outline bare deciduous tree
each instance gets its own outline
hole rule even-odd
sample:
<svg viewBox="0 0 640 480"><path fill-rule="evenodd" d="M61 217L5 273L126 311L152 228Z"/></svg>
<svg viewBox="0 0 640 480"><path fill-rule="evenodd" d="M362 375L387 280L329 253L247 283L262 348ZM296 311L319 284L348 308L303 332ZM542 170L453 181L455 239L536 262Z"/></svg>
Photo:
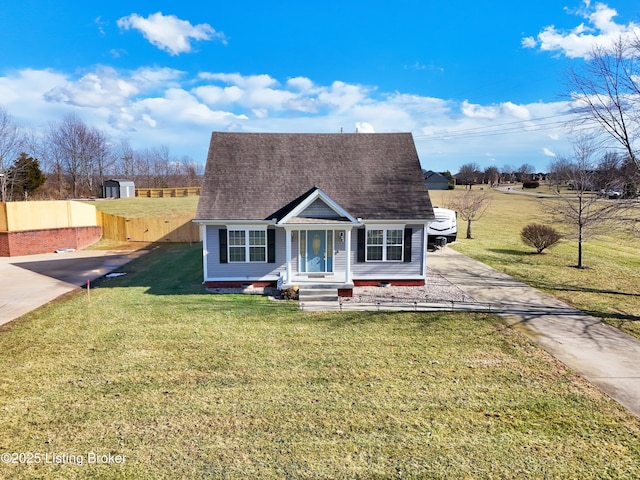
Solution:
<svg viewBox="0 0 640 480"><path fill-rule="evenodd" d="M468 163L461 166L459 172L455 176L456 180L464 185L468 185L471 190L472 185L476 183L478 178L481 174L479 167L476 163Z"/></svg>
<svg viewBox="0 0 640 480"><path fill-rule="evenodd" d="M4 108L0 107L0 201L7 201L7 188L11 181L9 177L10 167L18 157L23 144L23 140L20 127L15 123L13 119Z"/></svg>
<svg viewBox="0 0 640 480"><path fill-rule="evenodd" d="M633 40L621 38L611 47L595 47L581 69L573 68L569 73L568 80L571 98L577 118L576 123L581 129L590 128L595 124L599 133L604 135L605 139L612 139L620 145L625 154L640 172L640 162L637 151L637 144L640 138L640 116L638 112L640 102L640 39Z"/></svg>
<svg viewBox="0 0 640 480"><path fill-rule="evenodd" d="M474 191L469 189L458 195L451 196L446 203L446 208L456 211L460 218L467 223L466 238L471 240L472 236L472 222L478 220L484 214L490 203L489 195L485 192L479 191Z"/></svg>
<svg viewBox="0 0 640 480"><path fill-rule="evenodd" d="M595 167L593 142L591 138L581 137L574 142L574 151L572 159L559 159L556 169L552 164L552 173L555 178L562 179L573 186L572 194L562 194L559 188L556 190L558 198L545 204L546 209L558 222L566 227L578 242L577 268L584 268L583 257L583 245L588 239L621 226L624 211L628 205L623 201L611 201L602 197L597 193L598 185L597 171Z"/></svg>
<svg viewBox="0 0 640 480"><path fill-rule="evenodd" d="M47 150L48 154L53 160L58 181L59 195L63 196L65 178L69 180L71 196L76 197L82 194L95 195L97 186L93 181L100 177L109 161L109 150L107 138L102 132L95 128L87 126L76 114L69 114L59 122L51 125L46 138Z"/></svg>
<svg viewBox="0 0 640 480"><path fill-rule="evenodd" d="M499 183L500 175L499 169L494 166L490 166L484 169L483 176L483 184L485 179L490 186Z"/></svg>
<svg viewBox="0 0 640 480"><path fill-rule="evenodd" d="M532 175L535 171L535 167L530 164L524 163L518 168L517 173L519 181L523 182L532 180Z"/></svg>

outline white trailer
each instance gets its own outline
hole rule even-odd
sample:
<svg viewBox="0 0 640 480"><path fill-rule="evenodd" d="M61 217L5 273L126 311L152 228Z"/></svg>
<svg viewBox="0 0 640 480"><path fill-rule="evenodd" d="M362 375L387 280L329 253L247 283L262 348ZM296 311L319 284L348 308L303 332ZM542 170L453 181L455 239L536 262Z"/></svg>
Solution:
<svg viewBox="0 0 640 480"><path fill-rule="evenodd" d="M433 207L434 214L436 218L436 221L429 223L427 229L428 241L428 245L433 247L438 246L443 246L447 243L451 243L455 241L457 237L457 212L453 210L437 207ZM447 241L441 239L443 238Z"/></svg>

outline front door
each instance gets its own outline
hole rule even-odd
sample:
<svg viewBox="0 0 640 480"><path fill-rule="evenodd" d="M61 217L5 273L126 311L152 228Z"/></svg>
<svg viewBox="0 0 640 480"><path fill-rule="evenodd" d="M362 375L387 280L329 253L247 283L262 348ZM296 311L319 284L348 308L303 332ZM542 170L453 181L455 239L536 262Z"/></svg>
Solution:
<svg viewBox="0 0 640 480"><path fill-rule="evenodd" d="M300 272L314 273L317 272L332 272L333 268L333 231L317 230L310 230L306 231L302 230L300 234Z"/></svg>
<svg viewBox="0 0 640 480"><path fill-rule="evenodd" d="M309 230L307 233L307 272L326 272L326 231L318 230Z"/></svg>

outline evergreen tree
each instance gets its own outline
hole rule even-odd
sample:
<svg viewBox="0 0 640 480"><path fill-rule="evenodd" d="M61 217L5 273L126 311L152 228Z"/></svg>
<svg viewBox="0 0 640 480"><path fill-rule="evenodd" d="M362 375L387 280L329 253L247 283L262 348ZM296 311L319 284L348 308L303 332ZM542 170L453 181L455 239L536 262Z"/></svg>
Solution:
<svg viewBox="0 0 640 480"><path fill-rule="evenodd" d="M40 168L39 161L23 152L10 169L9 175L11 182L12 198L15 200L25 200L41 186L45 183L46 177Z"/></svg>

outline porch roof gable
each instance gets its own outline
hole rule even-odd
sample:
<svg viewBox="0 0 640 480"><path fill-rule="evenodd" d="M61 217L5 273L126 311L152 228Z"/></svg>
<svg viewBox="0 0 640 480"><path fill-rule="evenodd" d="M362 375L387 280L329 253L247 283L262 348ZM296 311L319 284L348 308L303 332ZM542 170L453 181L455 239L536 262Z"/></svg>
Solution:
<svg viewBox="0 0 640 480"><path fill-rule="evenodd" d="M300 224L319 223L344 224L359 225L359 221L349 213L323 191L315 187L288 206L288 211L281 211L282 216L277 223L281 225L288 224ZM305 214L316 201L321 201L334 215L319 214L321 215Z"/></svg>

